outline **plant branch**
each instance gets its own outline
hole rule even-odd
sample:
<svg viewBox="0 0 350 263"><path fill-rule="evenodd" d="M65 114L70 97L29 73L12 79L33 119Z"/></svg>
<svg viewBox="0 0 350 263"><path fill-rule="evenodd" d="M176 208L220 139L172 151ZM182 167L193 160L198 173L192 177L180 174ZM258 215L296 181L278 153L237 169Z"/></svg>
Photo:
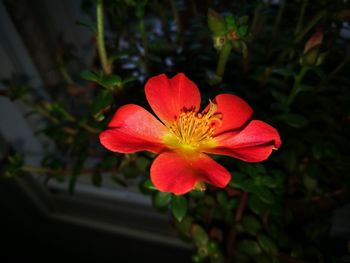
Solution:
<svg viewBox="0 0 350 263"><path fill-rule="evenodd" d="M226 66L230 53L231 53L232 45L232 44L228 42L223 45L221 50L220 50L218 62L216 70L216 75L220 77L221 79L223 78Z"/></svg>
<svg viewBox="0 0 350 263"><path fill-rule="evenodd" d="M232 262L233 254L233 249L235 246L236 239L237 233L235 227L236 224L240 222L247 204L248 198L248 193L243 191L240 200L240 202L235 214L235 222L233 226L231 226L226 245L227 261L228 262Z"/></svg>
<svg viewBox="0 0 350 263"><path fill-rule="evenodd" d="M305 14L306 8L308 4L308 0L304 0L301 6L298 22L298 23L295 29L295 35L297 35L300 31L302 27Z"/></svg>
<svg viewBox="0 0 350 263"><path fill-rule="evenodd" d="M103 0L97 0L96 5L97 25L97 47L100 60L104 73L108 75L112 73L112 66L108 59L106 49L105 47L104 32L103 7Z"/></svg>
<svg viewBox="0 0 350 263"><path fill-rule="evenodd" d="M300 85L305 75L308 70L308 67L304 66L303 65L299 73L295 76L294 81L293 87L286 101L286 108L287 108L291 105L294 100L296 96L300 91Z"/></svg>

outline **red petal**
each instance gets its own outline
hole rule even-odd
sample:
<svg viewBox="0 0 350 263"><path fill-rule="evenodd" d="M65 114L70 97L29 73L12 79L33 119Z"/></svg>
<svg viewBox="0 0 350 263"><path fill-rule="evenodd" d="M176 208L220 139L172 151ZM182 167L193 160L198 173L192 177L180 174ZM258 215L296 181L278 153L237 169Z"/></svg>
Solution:
<svg viewBox="0 0 350 263"><path fill-rule="evenodd" d="M116 112L108 126L110 128L100 134L100 141L103 146L112 151L123 153L130 153L144 150L156 153L160 151L164 147L161 139L163 135L167 130L165 126L160 122L151 114L143 108L137 105L129 104L121 107Z"/></svg>
<svg viewBox="0 0 350 263"><path fill-rule="evenodd" d="M164 192L171 192L178 195L186 193L194 189L197 182L203 181L218 187L225 187L228 183L231 177L229 172L222 166L206 155L201 153L196 159L188 159L174 152L163 152L154 161L151 167L151 179L156 188Z"/></svg>
<svg viewBox="0 0 350 263"><path fill-rule="evenodd" d="M261 121L257 120L253 120L239 133L235 132L231 132L225 133L214 138L218 141L218 146L215 148L207 150L207 152L211 153L231 156L242 160L248 162L259 162L264 160L268 158L274 148L279 148L281 144L280 137L276 129L269 125Z"/></svg>
<svg viewBox="0 0 350 263"><path fill-rule="evenodd" d="M200 105L200 93L196 85L190 80L182 73L180 73L171 79L168 79L166 75L162 74L151 78L148 80L145 86L145 91L146 97L151 107L157 116L165 123L172 123L175 119L180 113L183 108L189 109L193 108L198 112Z"/></svg>
<svg viewBox="0 0 350 263"><path fill-rule="evenodd" d="M252 108L242 99L237 96L229 94L221 94L215 97L214 101L217 105L217 113L222 113L222 121L221 126L215 129L215 134L219 135L220 134L232 130L236 130L242 128L252 116L253 112Z"/></svg>

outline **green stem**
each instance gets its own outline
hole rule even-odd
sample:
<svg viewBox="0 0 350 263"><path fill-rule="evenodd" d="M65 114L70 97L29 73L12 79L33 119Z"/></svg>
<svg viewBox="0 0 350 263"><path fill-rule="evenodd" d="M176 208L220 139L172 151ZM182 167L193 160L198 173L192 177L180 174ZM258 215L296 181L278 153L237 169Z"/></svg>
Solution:
<svg viewBox="0 0 350 263"><path fill-rule="evenodd" d="M267 49L268 51L266 56L268 59L270 58L273 51L274 44L278 33L281 21L286 7L286 0L282 0L282 1L280 4L280 5L276 18L273 29L272 37Z"/></svg>
<svg viewBox="0 0 350 263"><path fill-rule="evenodd" d="M273 30L273 34L272 35L274 40L277 35L279 29L280 23L282 19L286 6L286 0L282 0L280 3L280 5L276 18Z"/></svg>
<svg viewBox="0 0 350 263"><path fill-rule="evenodd" d="M262 10L264 6L264 4L263 2L259 2L256 7L255 7L253 20L251 26L252 37L255 38L256 33L257 35L258 27L260 26L261 22L261 18Z"/></svg>
<svg viewBox="0 0 350 263"><path fill-rule="evenodd" d="M51 114L45 107L40 104L34 103L28 99L26 98L22 98L21 101L26 105L29 107L30 107L35 111L39 113L45 117L50 121L55 124L57 124L59 123L58 119Z"/></svg>
<svg viewBox="0 0 350 263"><path fill-rule="evenodd" d="M296 36L300 31L302 27L305 14L306 8L306 7L308 4L308 0L304 0L301 6L300 13L297 26L296 25L295 34Z"/></svg>
<svg viewBox="0 0 350 263"><path fill-rule="evenodd" d="M303 66L297 75L295 76L294 80L294 84L292 89L287 99L286 104L286 108L290 108L289 107L293 102L296 96L300 91L300 85L305 75L308 70L308 67L304 66Z"/></svg>
<svg viewBox="0 0 350 263"><path fill-rule="evenodd" d="M112 66L108 59L105 46L104 35L104 31L103 10L103 0L97 0L96 5L97 25L97 45L99 56L104 73L108 75L112 73Z"/></svg>
<svg viewBox="0 0 350 263"><path fill-rule="evenodd" d="M29 99L25 98L24 97L21 101L28 106L45 117L50 121L55 124L59 124L59 120L51 114L52 113L45 108L45 107L40 104L32 103ZM84 123L78 123L78 126L82 128L91 133L96 134L100 132L99 130ZM61 112L65 117L67 120L73 123L77 123L78 121L76 117L75 117L67 111L63 109L62 108Z"/></svg>
<svg viewBox="0 0 350 263"><path fill-rule="evenodd" d="M225 70L228 59L231 52L232 47L231 43L227 42L222 47L219 54L219 58L216 70L216 75L222 78L224 75Z"/></svg>
<svg viewBox="0 0 350 263"><path fill-rule="evenodd" d="M327 79L329 80L333 78L344 66L350 62L350 56L347 56L333 71L329 74Z"/></svg>

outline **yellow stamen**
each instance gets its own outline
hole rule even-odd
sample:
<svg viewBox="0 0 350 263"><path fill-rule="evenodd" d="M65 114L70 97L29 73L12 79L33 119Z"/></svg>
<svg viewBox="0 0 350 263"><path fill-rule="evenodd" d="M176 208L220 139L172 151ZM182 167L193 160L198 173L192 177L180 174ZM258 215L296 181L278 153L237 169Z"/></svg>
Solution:
<svg viewBox="0 0 350 263"><path fill-rule="evenodd" d="M217 109L217 105L210 101L210 105L208 111L204 113L196 113L193 109L187 110L182 111L177 120L168 127L170 132L166 134L163 139L165 144L170 148L178 151L181 153L188 155L198 154L205 149L215 147L216 143L213 137L214 132L216 127L221 124L221 114L216 113Z"/></svg>

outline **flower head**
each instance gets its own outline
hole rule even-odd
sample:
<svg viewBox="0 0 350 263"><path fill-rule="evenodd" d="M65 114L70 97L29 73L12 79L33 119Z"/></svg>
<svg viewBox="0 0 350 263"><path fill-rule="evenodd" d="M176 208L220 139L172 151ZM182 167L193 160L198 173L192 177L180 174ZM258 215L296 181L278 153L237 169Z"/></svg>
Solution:
<svg viewBox="0 0 350 263"><path fill-rule="evenodd" d="M163 74L150 78L147 82L145 88L146 97L157 118L140 106L133 104L125 105L118 109L109 124L107 129L100 134L100 142L109 150L122 153L131 153L139 151L148 151L159 154L152 164L150 173L152 181L156 188L164 192L171 192L175 194L184 194L198 187L203 188L206 183L222 188L227 185L231 177L229 172L222 166L206 154L217 154L229 156L248 162L259 162L267 159L273 150L280 147L281 141L277 130L262 121L252 119L253 110L245 101L235 95L227 94L221 94L215 97L204 110L200 112L200 94L196 85L183 74L179 73L174 77L169 79Z"/></svg>

